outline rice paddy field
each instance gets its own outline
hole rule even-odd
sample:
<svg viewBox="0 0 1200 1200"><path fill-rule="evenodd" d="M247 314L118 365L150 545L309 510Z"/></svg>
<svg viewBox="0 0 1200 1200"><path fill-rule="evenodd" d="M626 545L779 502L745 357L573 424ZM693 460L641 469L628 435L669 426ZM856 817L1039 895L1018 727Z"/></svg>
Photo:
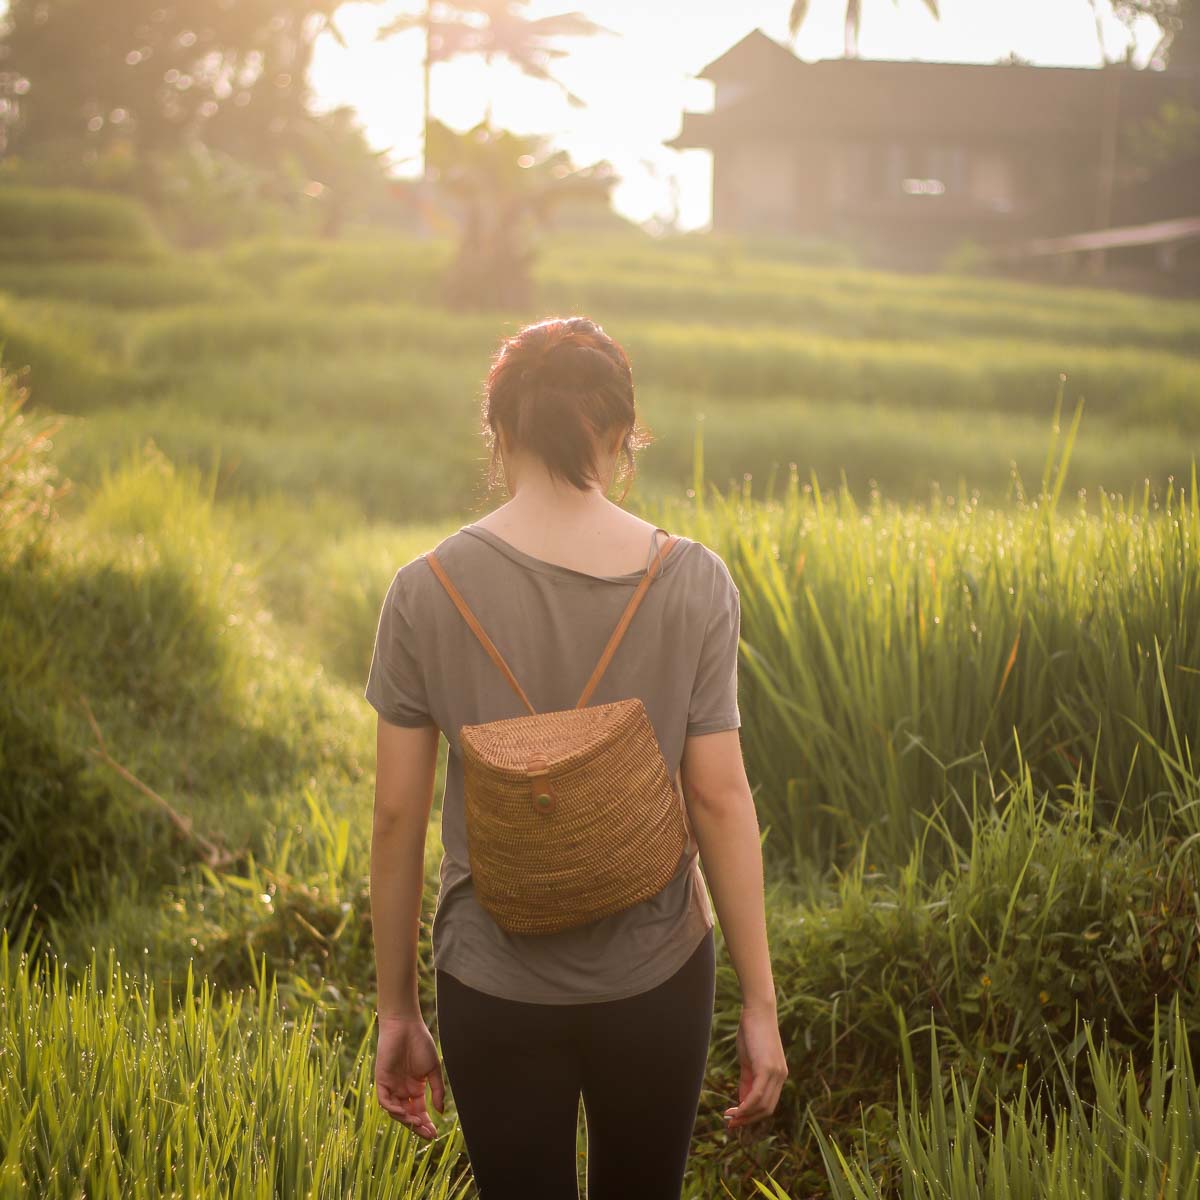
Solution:
<svg viewBox="0 0 1200 1200"><path fill-rule="evenodd" d="M720 935L713 1039L685 1194L698 1198L1194 1197L1200 1187L1200 763L1200 304L970 277L881 275L784 243L555 235L538 259L535 311L459 315L438 303L448 244L391 238L240 243L207 253L172 251L142 211L81 196L0 194L0 408L0 1196L474 1196L452 1098L428 1144L389 1120L373 1099L373 975L367 882L375 716L361 697L380 602L395 568L489 506L477 420L481 381L498 337L528 318L571 311L591 314L630 349L643 419L653 433L629 505L722 554L742 594L742 739L763 833L768 925L789 1078L771 1126L753 1142L726 1133L719 1115L736 1094L738 984ZM428 934L441 849L436 811L429 833L421 980L426 1018L437 1035Z"/></svg>

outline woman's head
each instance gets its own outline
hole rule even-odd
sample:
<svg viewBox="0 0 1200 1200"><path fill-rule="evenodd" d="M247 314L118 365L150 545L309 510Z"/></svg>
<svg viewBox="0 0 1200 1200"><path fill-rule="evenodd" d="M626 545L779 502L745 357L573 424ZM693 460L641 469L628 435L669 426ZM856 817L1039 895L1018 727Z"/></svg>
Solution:
<svg viewBox="0 0 1200 1200"><path fill-rule="evenodd" d="M589 318L577 317L546 320L525 327L502 342L494 357L485 388L483 407L484 431L492 450L488 484L495 484L501 443L506 454L530 454L540 461L552 478L564 480L582 491L594 486L606 487L608 463L623 451L626 461L626 493L635 468L634 453L650 440L636 418L631 366L623 349Z"/></svg>

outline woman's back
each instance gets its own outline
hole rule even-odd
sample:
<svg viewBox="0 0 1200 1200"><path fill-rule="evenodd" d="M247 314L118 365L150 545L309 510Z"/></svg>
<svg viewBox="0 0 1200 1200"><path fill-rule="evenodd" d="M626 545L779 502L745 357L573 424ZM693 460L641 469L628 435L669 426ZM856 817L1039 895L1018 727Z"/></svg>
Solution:
<svg viewBox="0 0 1200 1200"><path fill-rule="evenodd" d="M615 999L653 987L678 969L714 922L696 858L695 840L690 840L671 883L645 902L587 925L548 935L512 935L499 928L474 897L467 852L462 766L456 735L461 726L523 715L525 709L422 558L398 570L385 601L366 697L394 725L436 723L450 744L442 811L443 864L433 928L434 964L481 991L531 1003L571 1003ZM651 539L643 541L638 568L607 574L581 570L529 554L480 523L465 526L437 546L438 559L539 712L573 707L651 557ZM682 537L664 561L590 702L594 704L635 696L642 700L671 774L677 773L686 736L739 727L736 688L737 591L721 559L701 544ZM599 565L628 566L628 526L624 540L597 538ZM574 561L582 561L587 541L581 532Z"/></svg>

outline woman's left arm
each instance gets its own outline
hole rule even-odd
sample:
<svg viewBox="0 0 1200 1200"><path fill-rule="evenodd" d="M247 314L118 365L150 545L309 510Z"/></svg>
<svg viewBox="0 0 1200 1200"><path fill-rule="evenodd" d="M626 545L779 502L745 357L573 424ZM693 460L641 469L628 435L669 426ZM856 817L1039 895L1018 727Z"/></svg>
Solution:
<svg viewBox="0 0 1200 1200"><path fill-rule="evenodd" d="M428 1077L435 1109L443 1111L443 1083L434 1043L420 1011L417 966L423 894L426 835L432 806L439 734L437 725L397 726L379 717L377 727L377 763L370 861L370 897L378 992L379 1044L376 1079L379 1102L391 1115L428 1138L436 1134L425 1107L424 1088Z"/></svg>
<svg viewBox="0 0 1200 1200"><path fill-rule="evenodd" d="M412 727L394 725L380 717L377 722L377 759L370 864L370 892L378 993L378 1010L381 1016L420 1016L417 980L418 940L423 897L425 845L433 798L439 731L435 724Z"/></svg>

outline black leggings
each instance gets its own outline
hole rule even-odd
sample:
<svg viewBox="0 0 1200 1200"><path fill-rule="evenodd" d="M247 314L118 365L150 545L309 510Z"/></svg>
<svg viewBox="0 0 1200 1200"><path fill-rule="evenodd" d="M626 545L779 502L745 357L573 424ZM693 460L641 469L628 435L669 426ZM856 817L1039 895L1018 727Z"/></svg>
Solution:
<svg viewBox="0 0 1200 1200"><path fill-rule="evenodd" d="M687 961L673 976L650 990L619 1000L555 1005L513 1001L476 991L445 971L435 970L437 1021L446 1081L452 1091L480 1200L578 1200L576 1149L579 1098L583 1099L588 1140L587 1200L679 1200L707 1059L715 995L713 931L709 929Z"/></svg>

